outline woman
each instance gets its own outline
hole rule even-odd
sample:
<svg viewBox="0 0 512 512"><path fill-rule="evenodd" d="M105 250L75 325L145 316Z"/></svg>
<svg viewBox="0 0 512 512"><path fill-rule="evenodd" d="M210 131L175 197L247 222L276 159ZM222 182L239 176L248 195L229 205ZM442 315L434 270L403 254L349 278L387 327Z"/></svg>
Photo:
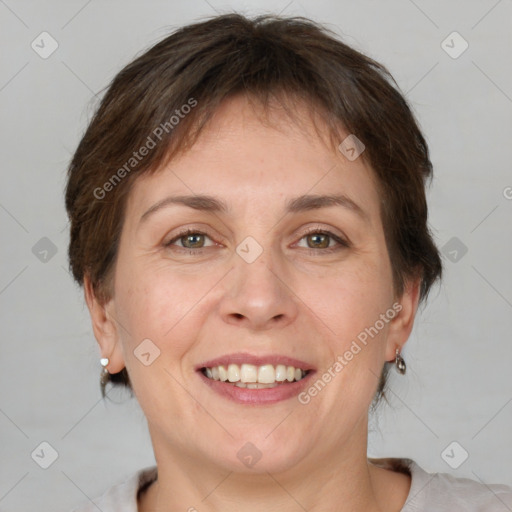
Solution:
<svg viewBox="0 0 512 512"><path fill-rule="evenodd" d="M132 389L147 418L157 466L142 470L81 510L124 511L299 511L406 511L501 510L512 505L512 488L429 474L410 459L367 459L368 412L385 394L386 374L393 363L402 375L407 367L400 353L412 329L417 308L441 274L441 261L428 229L425 185L432 172L427 145L407 104L382 66L342 43L325 29L303 18L262 17L252 20L233 13L184 27L129 64L115 77L71 162L65 202L71 222L70 263L74 278L83 286L101 356L103 393L108 382Z"/></svg>

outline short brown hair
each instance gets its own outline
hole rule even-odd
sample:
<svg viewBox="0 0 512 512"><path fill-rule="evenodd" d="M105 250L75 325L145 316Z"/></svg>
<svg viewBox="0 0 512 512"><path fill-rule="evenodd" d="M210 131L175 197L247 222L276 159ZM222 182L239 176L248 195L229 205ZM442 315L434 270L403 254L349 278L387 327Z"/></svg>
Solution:
<svg viewBox="0 0 512 512"><path fill-rule="evenodd" d="M239 14L227 14L182 27L151 48L120 71L109 86L70 163L66 193L66 206L70 221L69 261L73 276L81 286L87 274L97 298L105 302L111 295L111 276L115 263L127 196L136 177L156 169L175 155L190 148L209 119L223 100L242 93L254 99L268 111L270 100L278 100L292 118L294 102L300 101L322 118L335 148L340 144L342 133L354 134L366 145L362 156L370 165L377 179L381 201L381 213L393 274L395 293L400 296L408 279L421 278L420 301L424 300L434 282L442 275L442 262L428 227L425 186L433 174L427 144L407 103L385 67L340 41L329 29L305 18L265 15L251 19ZM131 387L127 370L109 376L109 381ZM388 367L386 363L381 376L376 397L383 396Z"/></svg>

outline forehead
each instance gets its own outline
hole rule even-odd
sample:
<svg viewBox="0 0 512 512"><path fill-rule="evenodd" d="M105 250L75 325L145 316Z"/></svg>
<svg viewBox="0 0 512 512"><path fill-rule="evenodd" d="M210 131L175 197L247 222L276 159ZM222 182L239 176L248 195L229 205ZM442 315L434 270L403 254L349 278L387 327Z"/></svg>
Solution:
<svg viewBox="0 0 512 512"><path fill-rule="evenodd" d="M319 117L314 119L307 107L297 103L292 118L277 104L266 110L243 95L225 101L220 105L191 148L175 156L161 168L137 178L128 200L128 211L140 211L170 195L206 194L226 198L224 202L243 205L249 200L263 201L269 206L275 202L285 202L291 198L306 194L328 194L341 193L350 197L372 216L379 215L377 186L373 172L361 157L350 162L330 141L326 126Z"/></svg>

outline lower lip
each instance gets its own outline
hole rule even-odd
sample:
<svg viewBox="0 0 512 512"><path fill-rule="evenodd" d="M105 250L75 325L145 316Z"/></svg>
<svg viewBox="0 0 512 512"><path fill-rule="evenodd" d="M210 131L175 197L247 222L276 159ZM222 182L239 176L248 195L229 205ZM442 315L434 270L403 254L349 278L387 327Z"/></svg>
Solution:
<svg viewBox="0 0 512 512"><path fill-rule="evenodd" d="M311 371L303 378L299 381L283 384L279 384L275 387L271 388L255 389L241 388L229 383L214 380L207 378L199 369L198 373L200 377L214 392L237 403L244 404L263 405L275 403L292 398L298 395L303 389L309 385L309 382L315 372Z"/></svg>

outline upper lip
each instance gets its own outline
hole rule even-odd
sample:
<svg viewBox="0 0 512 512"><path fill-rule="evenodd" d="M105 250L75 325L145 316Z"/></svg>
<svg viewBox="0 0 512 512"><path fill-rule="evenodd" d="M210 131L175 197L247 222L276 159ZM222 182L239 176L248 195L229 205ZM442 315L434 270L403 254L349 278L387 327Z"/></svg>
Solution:
<svg viewBox="0 0 512 512"><path fill-rule="evenodd" d="M291 366L305 370L314 370L314 368L311 364L301 360L283 355L275 354L266 354L255 355L247 353L238 352L224 355L206 361L196 365L195 369L199 370L206 367L213 367L223 365L236 364L240 365L244 363L259 366L266 364L271 364L275 366L279 364Z"/></svg>

